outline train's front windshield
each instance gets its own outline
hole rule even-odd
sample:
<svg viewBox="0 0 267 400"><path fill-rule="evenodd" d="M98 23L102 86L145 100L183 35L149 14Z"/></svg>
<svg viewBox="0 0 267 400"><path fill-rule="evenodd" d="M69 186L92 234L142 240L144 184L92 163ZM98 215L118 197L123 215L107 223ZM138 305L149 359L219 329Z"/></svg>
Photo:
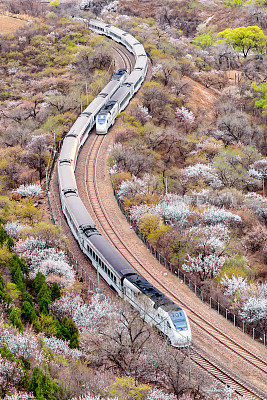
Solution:
<svg viewBox="0 0 267 400"><path fill-rule="evenodd" d="M176 311L169 314L174 325L177 330L187 330L187 323L185 317L184 311L182 310L178 311Z"/></svg>
<svg viewBox="0 0 267 400"><path fill-rule="evenodd" d="M100 124L104 124L106 121L106 115L98 115L97 122Z"/></svg>

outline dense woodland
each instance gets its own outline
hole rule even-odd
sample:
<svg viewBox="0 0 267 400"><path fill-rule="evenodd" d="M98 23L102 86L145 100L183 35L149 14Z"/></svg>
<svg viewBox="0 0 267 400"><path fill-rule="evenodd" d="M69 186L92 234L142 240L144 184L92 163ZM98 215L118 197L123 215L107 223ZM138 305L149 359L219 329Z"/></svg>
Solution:
<svg viewBox="0 0 267 400"><path fill-rule="evenodd" d="M143 43L151 59L152 75L119 118L112 132L116 140L109 159L111 179L124 206L149 242L204 290L260 330L266 329L267 192L266 83L266 0L185 1L91 1L87 11L80 11L77 1L53 1L47 6L36 0L6 0L1 3L1 12L8 12L17 17L27 14L25 25L18 31L0 34L0 264L0 398L7 400L38 399L58 399L87 400L106 399L143 400L238 399L231 389L215 387L189 365L188 352L172 348L124 302L97 295L89 296L84 284L76 280L73 268L65 253L67 243L58 228L50 224L45 204L45 175L55 149L77 117L82 107L89 103L110 78L113 71L113 63L108 40L92 33L84 24L72 20L72 15L88 18L98 16L130 32Z"/></svg>

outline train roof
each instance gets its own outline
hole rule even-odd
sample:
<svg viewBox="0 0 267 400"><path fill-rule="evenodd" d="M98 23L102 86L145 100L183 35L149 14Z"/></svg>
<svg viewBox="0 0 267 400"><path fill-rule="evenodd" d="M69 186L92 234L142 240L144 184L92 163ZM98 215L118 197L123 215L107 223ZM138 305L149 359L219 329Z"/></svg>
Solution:
<svg viewBox="0 0 267 400"><path fill-rule="evenodd" d="M74 160L76 149L78 142L77 143L77 138L72 136L66 136L63 141L63 143L60 154L59 159L61 161L67 160L72 161Z"/></svg>
<svg viewBox="0 0 267 400"><path fill-rule="evenodd" d="M105 102L104 98L102 96L98 95L87 107L83 112L83 113L81 114L90 116L91 114L95 115L101 109ZM105 90L105 89L106 88L102 89Z"/></svg>
<svg viewBox="0 0 267 400"><path fill-rule="evenodd" d="M126 274L136 274L136 272L131 266L117 250L101 235L95 236L97 235L92 235L88 240L92 243L95 248L99 251L105 259L113 268L118 274L121 278L122 277Z"/></svg>
<svg viewBox="0 0 267 400"><path fill-rule="evenodd" d="M143 78L143 71L138 70L134 70L131 73L123 83L122 87L125 86L135 84L142 76Z"/></svg>
<svg viewBox="0 0 267 400"><path fill-rule="evenodd" d="M144 55L141 55L137 56L136 61L134 68L134 70L138 70L145 69L147 65L147 56L143 54Z"/></svg>
<svg viewBox="0 0 267 400"><path fill-rule="evenodd" d="M132 284L138 288L141 292L147 296L155 303L154 307L156 308L160 307L163 309L167 312L173 311L177 310L177 306L179 310L179 308L176 304L167 297L156 288L144 278L138 274L127 277L127 278Z"/></svg>
<svg viewBox="0 0 267 400"><path fill-rule="evenodd" d="M90 120L89 120L87 115L81 114L80 114L73 125L70 130L65 137L74 136L78 136L85 131L87 127L89 124Z"/></svg>
<svg viewBox="0 0 267 400"><path fill-rule="evenodd" d="M129 88L125 86L121 86L112 96L111 95L110 102L120 102L129 92Z"/></svg>
<svg viewBox="0 0 267 400"><path fill-rule="evenodd" d="M89 26L103 29L109 25L101 21L95 19L91 19L89 22Z"/></svg>
<svg viewBox="0 0 267 400"><path fill-rule="evenodd" d="M104 88L99 94L98 96L103 98L107 97L110 93L111 92L112 92L117 88L115 87L119 87L119 83L117 79L112 79ZM121 76L120 77L121 79Z"/></svg>
<svg viewBox="0 0 267 400"><path fill-rule="evenodd" d="M137 43L133 45L134 53L135 51L136 56L140 56L145 55L146 57L146 53L144 48L142 44L141 43Z"/></svg>
<svg viewBox="0 0 267 400"><path fill-rule="evenodd" d="M85 207L79 196L76 194L70 194L69 196L65 194L64 202L65 200L66 207L76 221L76 225L81 229L84 231L85 227L90 227L95 229L96 230L95 224L89 213Z"/></svg>
<svg viewBox="0 0 267 400"><path fill-rule="evenodd" d="M116 27L111 25L109 28L109 33L111 33L118 36L119 37L123 36L124 32L124 31L119 28Z"/></svg>
<svg viewBox="0 0 267 400"><path fill-rule="evenodd" d="M64 163L58 165L58 178L60 185L61 189L64 191L68 190L77 191L77 186L73 168L70 164L64 164Z"/></svg>
<svg viewBox="0 0 267 400"><path fill-rule="evenodd" d="M127 41L129 45L133 47L136 44L140 44L140 42L133 36L129 33L127 32L126 31L123 35L123 36Z"/></svg>

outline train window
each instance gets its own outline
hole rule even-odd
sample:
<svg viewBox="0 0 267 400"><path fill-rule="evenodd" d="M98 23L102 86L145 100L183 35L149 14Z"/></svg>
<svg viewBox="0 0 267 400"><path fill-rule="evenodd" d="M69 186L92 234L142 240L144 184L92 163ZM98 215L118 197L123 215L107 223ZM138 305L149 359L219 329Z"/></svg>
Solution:
<svg viewBox="0 0 267 400"><path fill-rule="evenodd" d="M98 255L95 255L95 258L98 263L99 259Z"/></svg>
<svg viewBox="0 0 267 400"><path fill-rule="evenodd" d="M171 328L171 327L168 321L167 322L167 326L170 330Z"/></svg>
<svg viewBox="0 0 267 400"><path fill-rule="evenodd" d="M96 252L92 251L92 255L95 260L95 258L96 254L94 253Z"/></svg>

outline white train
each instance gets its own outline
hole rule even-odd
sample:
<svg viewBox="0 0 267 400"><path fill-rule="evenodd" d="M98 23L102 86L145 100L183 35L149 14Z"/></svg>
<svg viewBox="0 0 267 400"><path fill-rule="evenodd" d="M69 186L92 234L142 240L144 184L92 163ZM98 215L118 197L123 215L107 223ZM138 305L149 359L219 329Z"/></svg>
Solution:
<svg viewBox="0 0 267 400"><path fill-rule="evenodd" d="M115 27L93 20L88 25L98 33L104 34L121 43L134 54L136 61L135 67L129 76L127 70L122 70L113 75L112 79L100 93L78 118L64 139L58 162L58 180L62 209L70 228L80 247L105 280L120 296L125 298L134 307L139 310L141 315L145 320L154 325L165 335L173 346L181 347L191 345L191 332L189 323L186 313L178 306L136 272L133 268L122 256L98 231L95 224L80 198L78 192L74 173L78 154L90 131L96 121L100 133L106 133L109 126L113 123L118 112L125 108L131 98L141 85L145 77L147 69L147 58L143 46L131 35Z"/></svg>

